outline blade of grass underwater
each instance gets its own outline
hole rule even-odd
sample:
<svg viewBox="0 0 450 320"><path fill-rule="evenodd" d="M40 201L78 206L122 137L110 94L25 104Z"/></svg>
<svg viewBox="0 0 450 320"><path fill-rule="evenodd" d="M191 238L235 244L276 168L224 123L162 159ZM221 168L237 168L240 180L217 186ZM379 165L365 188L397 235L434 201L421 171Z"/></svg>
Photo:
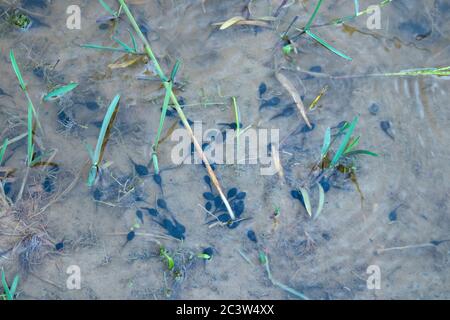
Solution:
<svg viewBox="0 0 450 320"><path fill-rule="evenodd" d="M98 139L94 154L93 161L91 169L89 173L88 182L88 186L92 186L94 183L97 176L98 168L102 151L104 141L107 130L110 124L111 119L116 110L120 99L120 95L118 93L114 98L107 110L107 112L103 121L100 133Z"/></svg>
<svg viewBox="0 0 450 320"><path fill-rule="evenodd" d="M279 287L287 292L288 292L296 296L301 299L305 300L309 300L310 299L303 294L294 289L287 286L281 283L273 278L270 269L269 262L269 258L265 253L261 251L260 254L260 262L264 265L266 269L267 275L272 284Z"/></svg>
<svg viewBox="0 0 450 320"><path fill-rule="evenodd" d="M50 92L44 96L43 100L46 101L54 100L55 99L60 98L69 92L75 89L78 85L78 83L69 83L69 84L62 86L60 86Z"/></svg>
<svg viewBox="0 0 450 320"><path fill-rule="evenodd" d="M30 167L32 166L34 152L33 137L33 116L31 103L29 103L28 110L28 114L27 118L28 118L27 124L28 132L28 145L27 150L28 158L27 156L28 161L27 162Z"/></svg>
<svg viewBox="0 0 450 320"><path fill-rule="evenodd" d="M26 86L25 84L19 68L16 61L14 53L14 52L11 48L10 53L10 58L12 65L14 71L17 77L21 87L24 91L26 90Z"/></svg>
<svg viewBox="0 0 450 320"><path fill-rule="evenodd" d="M233 106L235 118L236 126L236 134L237 148L239 151L239 144L240 126L240 118L239 114L240 114L238 105L237 104L236 97L232 97Z"/></svg>
<svg viewBox="0 0 450 320"><path fill-rule="evenodd" d="M133 47L135 53L136 51L137 53L137 44L134 36L131 31L132 30L128 30L128 32L129 32Z"/></svg>
<svg viewBox="0 0 450 320"><path fill-rule="evenodd" d="M373 152L366 150L353 150L355 151L351 151L345 154L346 156L359 155L359 154L372 156L376 157L380 156L379 155Z"/></svg>
<svg viewBox="0 0 450 320"><path fill-rule="evenodd" d="M305 30L306 33L311 37L322 45L326 48L334 53L339 56L347 60L352 61L352 58L339 51L333 47L324 40L319 37L313 33L309 30Z"/></svg>
<svg viewBox="0 0 450 320"><path fill-rule="evenodd" d="M333 167L336 165L343 154L346 148L357 123L358 119L356 116L350 125L348 130L342 141L338 150L334 156L331 162L330 166Z"/></svg>
<svg viewBox="0 0 450 320"><path fill-rule="evenodd" d="M354 0L354 12L355 16L358 16L359 12L359 2L358 0Z"/></svg>
<svg viewBox="0 0 450 320"><path fill-rule="evenodd" d="M348 154L350 152L356 147L359 145L360 137L359 135L357 138L349 141L349 145L347 147L344 152L344 155Z"/></svg>
<svg viewBox="0 0 450 320"><path fill-rule="evenodd" d="M312 212L310 199L308 191L304 188L300 187L299 189L302 195L304 204L305 204L305 207L309 216L312 217Z"/></svg>
<svg viewBox="0 0 450 320"><path fill-rule="evenodd" d="M450 66L446 66L448 67L434 68L422 68L406 70L394 73L385 73L381 75L385 76L416 76L427 75L446 76L450 76Z"/></svg>
<svg viewBox="0 0 450 320"><path fill-rule="evenodd" d="M15 293L15 292L17 288L19 282L19 278L20 279L18 275L17 274L14 278L13 282L10 289L10 293L13 298Z"/></svg>
<svg viewBox="0 0 450 320"><path fill-rule="evenodd" d="M152 157L154 168L156 174L159 174L159 169L157 155L157 151L159 143L160 138L164 124L167 111L170 100L170 93L172 92L173 82L174 81L170 81L167 89L165 95L161 113L159 125L156 137L154 143L152 147Z"/></svg>
<svg viewBox="0 0 450 320"><path fill-rule="evenodd" d="M322 211L324 206L325 197L325 193L323 188L321 184L319 183L317 183L319 190L319 202L317 210L315 215L313 219L315 219L314 220L318 218Z"/></svg>
<svg viewBox="0 0 450 320"><path fill-rule="evenodd" d="M329 126L326 130L325 134L322 148L321 153L321 159L323 159L326 155L330 147L331 143L331 129Z"/></svg>
<svg viewBox="0 0 450 320"><path fill-rule="evenodd" d="M6 276L3 269L2 270L2 283L5 295L7 300L13 300L13 296L12 296L8 285L6 281Z"/></svg>
<svg viewBox="0 0 450 320"><path fill-rule="evenodd" d="M134 50L122 41L116 37L114 36L113 35L112 39L121 46L123 47L126 52L131 53L137 53Z"/></svg>
<svg viewBox="0 0 450 320"><path fill-rule="evenodd" d="M220 196L232 220L236 220L236 217L222 189L218 179L211 166L198 141L195 136L191 127L180 105L176 96L172 90L170 96L175 109L176 109L177 113L188 133L197 152L200 156L213 184ZM122 7L130 23L144 45L145 52L152 61L156 71L166 89L170 85L166 82L164 73L157 59L152 50L149 42L139 27L133 15L124 0L117 0Z"/></svg>
<svg viewBox="0 0 450 320"><path fill-rule="evenodd" d="M313 13L307 23L304 29L305 30L309 30L312 23L316 16L321 5L323 0L319 0Z"/></svg>
<svg viewBox="0 0 450 320"><path fill-rule="evenodd" d="M126 53L132 53L128 51L120 48L108 47L98 45L94 44L84 44L79 46L82 46L80 47L87 48L101 50L105 50L121 52Z"/></svg>
<svg viewBox="0 0 450 320"><path fill-rule="evenodd" d="M219 29L222 30L224 30L230 27L240 21L246 20L245 19L245 18L241 16L237 16L233 17L224 22L223 23L220 27Z"/></svg>
<svg viewBox="0 0 450 320"><path fill-rule="evenodd" d="M9 141L7 137L4 141L4 142L0 150L0 166L2 166L2 164L3 158L7 148Z"/></svg>
<svg viewBox="0 0 450 320"><path fill-rule="evenodd" d="M99 2L105 10L109 13L114 16L116 16L117 13L108 5L102 0L99 0Z"/></svg>
<svg viewBox="0 0 450 320"><path fill-rule="evenodd" d="M10 52L10 58L13 69L18 79L20 86L26 97L28 101L29 106L31 106L34 115L36 119L37 124L42 133L44 133L43 129L40 123L39 118L27 90L27 88L22 76L20 70L16 61L15 56L13 49L11 49Z"/></svg>

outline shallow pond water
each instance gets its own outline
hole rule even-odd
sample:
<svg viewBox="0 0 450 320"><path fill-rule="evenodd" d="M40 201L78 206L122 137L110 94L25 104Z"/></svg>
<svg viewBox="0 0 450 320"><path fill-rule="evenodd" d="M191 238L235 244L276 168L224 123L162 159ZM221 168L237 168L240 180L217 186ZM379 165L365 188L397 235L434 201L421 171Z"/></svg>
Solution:
<svg viewBox="0 0 450 320"><path fill-rule="evenodd" d="M380 76L405 69L450 66L450 6L446 0L395 0L380 9L381 29L368 29L366 14L342 24L327 24L331 20L353 14L353 0L324 1L311 30L352 59L344 60L302 33L295 42L297 52L283 53L280 37L297 14L296 28L306 25L317 1L289 1L279 10L280 0L127 1L167 75L177 59L183 61L173 86L188 119L201 122L204 128L237 129L232 97L236 97L242 129L279 129L281 145L278 153L284 174L261 175L260 164L235 163L215 166L215 172L239 220L231 223L202 164L175 166L171 157L176 142L168 137L172 129L183 128L173 109L169 109L158 151L160 176L152 176L151 147L157 132L165 92L150 69L145 72L144 57L127 67L110 68L124 53L80 47L87 44L118 47L111 37L115 36L131 46L128 30L133 30L123 13L117 23L97 24L96 20L108 14L97 1L77 0L81 13L81 29L70 29L66 26L68 1L0 1L0 141L17 138L6 150L0 172L5 194L0 204L0 261L9 279L20 273L19 299L298 299L270 281L259 258L262 251L268 257L273 278L312 299L385 299L450 298L450 242L450 222L449 209L450 143L446 131L450 123L448 103L449 77L425 76ZM317 220L309 217L297 188L305 184L320 158L324 134L329 126L335 134L344 121L351 122L357 115L358 121L354 133L361 138L359 148L377 152L378 157L362 155L354 158L354 174L335 172L321 183L326 192L323 210ZM27 103L10 63L9 49L13 49L43 129L34 129L35 148L48 161L27 170ZM95 146L108 105L116 94L121 94L120 105L105 148L99 178L91 189L86 184L90 163L87 145ZM306 111L313 128L308 128L288 92L274 74L281 73L294 85L306 108L327 88L314 109ZM278 15L263 26L237 25L221 30L212 24L237 16L271 17ZM43 102L42 96L57 85L78 82L78 87L58 100ZM26 32L10 25L7 17L18 8L34 22ZM66 282L74 269L81 271L81 290L70 290ZM380 288L373 290L366 283L374 267L380 271ZM309 189L313 211L318 207L318 187ZM379 2L360 1L361 9ZM117 8L114 0L106 2Z"/></svg>

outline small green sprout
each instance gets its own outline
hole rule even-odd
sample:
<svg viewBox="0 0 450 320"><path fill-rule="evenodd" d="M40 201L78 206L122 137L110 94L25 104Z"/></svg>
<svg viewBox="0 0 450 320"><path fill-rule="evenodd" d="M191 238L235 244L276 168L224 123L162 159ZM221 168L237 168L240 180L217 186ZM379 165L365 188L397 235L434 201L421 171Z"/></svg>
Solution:
<svg viewBox="0 0 450 320"><path fill-rule="evenodd" d="M6 276L4 271L2 268L2 272L1 279L4 291L4 294L0 295L0 299L5 300L14 300L15 291L16 291L19 281L19 276L17 275L15 276L11 286L10 288L6 280Z"/></svg>
<svg viewBox="0 0 450 320"><path fill-rule="evenodd" d="M207 260L211 260L212 258L211 256L205 253L200 253L196 255L198 256L197 257L201 259Z"/></svg>
<svg viewBox="0 0 450 320"><path fill-rule="evenodd" d="M175 264L173 259L170 255L169 257L169 252L163 247L161 245L160 250L160 256L165 258L167 261L168 265L168 269L171 270L173 269Z"/></svg>

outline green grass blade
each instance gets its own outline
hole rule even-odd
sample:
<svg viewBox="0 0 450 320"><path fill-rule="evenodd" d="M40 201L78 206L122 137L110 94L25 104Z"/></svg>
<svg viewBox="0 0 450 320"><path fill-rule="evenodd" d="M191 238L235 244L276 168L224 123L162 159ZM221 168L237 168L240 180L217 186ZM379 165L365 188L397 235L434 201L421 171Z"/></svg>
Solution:
<svg viewBox="0 0 450 320"><path fill-rule="evenodd" d="M160 138L164 124L167 111L170 100L170 95L172 91L173 84L170 80L169 85L169 86L166 90L166 91L162 108L159 125L156 138L153 147L153 151L155 152L157 151Z"/></svg>
<svg viewBox="0 0 450 320"><path fill-rule="evenodd" d="M27 128L28 136L27 155L28 155L27 159L28 159L27 163L30 168L32 165L34 153L33 134L33 110L31 102L30 101L28 105Z"/></svg>
<svg viewBox="0 0 450 320"><path fill-rule="evenodd" d="M379 155L373 152L366 150L356 150L346 153L346 156L361 155L359 154L373 156L375 157L378 157Z"/></svg>
<svg viewBox="0 0 450 320"><path fill-rule="evenodd" d="M102 152L104 141L112 117L115 112L118 105L120 98L119 94L114 97L114 98L107 110L107 112L104 118L99 136L97 142L96 148L94 153L92 166L89 173L88 182L88 186L92 186L94 183L97 176L98 168L99 163Z"/></svg>
<svg viewBox="0 0 450 320"><path fill-rule="evenodd" d="M309 300L309 298L303 294L296 290L286 285L275 280L273 280L273 284L279 287L285 291L303 300Z"/></svg>
<svg viewBox="0 0 450 320"><path fill-rule="evenodd" d="M305 30L306 33L311 37L322 45L329 50L339 56L347 60L352 61L352 58L339 51L335 48L333 47L324 40L322 39L318 36L313 33L309 30Z"/></svg>
<svg viewBox="0 0 450 320"><path fill-rule="evenodd" d="M40 123L39 118L27 90L27 88L22 76L19 68L15 58L14 52L11 48L10 53L10 58L13 69L18 79L20 86L26 97L28 101L29 106L31 106L34 115L36 119L37 124L42 133L43 133L43 129Z"/></svg>
<svg viewBox="0 0 450 320"><path fill-rule="evenodd" d="M233 106L235 118L236 126L236 134L237 148L239 151L239 145L240 127L240 114L238 105L235 97L232 97Z"/></svg>
<svg viewBox="0 0 450 320"><path fill-rule="evenodd" d="M321 5L323 0L319 0L313 13L307 23L304 29L305 30L309 30L311 25L317 14Z"/></svg>
<svg viewBox="0 0 450 320"><path fill-rule="evenodd" d="M7 137L4 141L4 142L0 150L0 167L2 164L3 158L7 148L9 141Z"/></svg>
<svg viewBox="0 0 450 320"><path fill-rule="evenodd" d="M446 66L448 67L434 68L420 68L405 70L399 71L401 72L389 73L385 73L382 75L387 76L428 76L432 75L439 76L450 76L450 66Z"/></svg>
<svg viewBox="0 0 450 320"><path fill-rule="evenodd" d="M3 269L2 270L2 283L4 291L5 297L6 295L6 300L13 300L13 296L12 296L8 285L6 280L6 276Z"/></svg>
<svg viewBox="0 0 450 320"><path fill-rule="evenodd" d="M346 148L357 123L358 119L356 116L350 125L349 128L342 141L338 150L334 156L331 162L330 166L333 167L336 165L343 154Z"/></svg>
<svg viewBox="0 0 450 320"><path fill-rule="evenodd" d="M135 52L139 51L137 49L137 44L134 36L132 32L130 31L132 30L128 30L128 31L130 35L131 40L133 47L134 52Z"/></svg>
<svg viewBox="0 0 450 320"><path fill-rule="evenodd" d="M308 191L304 188L300 187L299 189L302 195L304 204L305 204L305 207L309 216L312 217L312 212L310 199Z"/></svg>
<svg viewBox="0 0 450 320"><path fill-rule="evenodd" d="M113 16L116 16L116 12L108 5L102 0L99 0L99 2L105 10Z"/></svg>
<svg viewBox="0 0 450 320"><path fill-rule="evenodd" d="M129 53L128 51L120 48L108 47L98 45L94 44L84 44L79 46L85 48L101 50L115 51L118 52Z"/></svg>
<svg viewBox="0 0 450 320"><path fill-rule="evenodd" d="M345 148L344 155L345 155L352 151L355 148L359 145L360 137L359 135L357 138L350 142L346 149Z"/></svg>
<svg viewBox="0 0 450 320"><path fill-rule="evenodd" d="M116 37L114 36L113 35L112 39L121 46L122 46L125 51L129 53L137 53L134 50L122 41Z"/></svg>
<svg viewBox="0 0 450 320"><path fill-rule="evenodd" d="M24 91L26 90L26 86L22 76L19 68L16 61L13 49L11 49L10 52L10 58L12 65L14 71L17 77L21 87Z"/></svg>
<svg viewBox="0 0 450 320"><path fill-rule="evenodd" d="M19 279L20 279L18 275L16 275L11 286L10 291L11 296L14 297L19 281Z"/></svg>
<svg viewBox="0 0 450 320"><path fill-rule="evenodd" d="M355 16L358 16L359 12L359 2L358 0L354 0L354 12Z"/></svg>
<svg viewBox="0 0 450 320"><path fill-rule="evenodd" d="M78 83L72 83L62 86L59 87L53 90L44 96L43 100L46 101L54 100L55 99L60 98L69 92L75 89L78 85Z"/></svg>
<svg viewBox="0 0 450 320"><path fill-rule="evenodd" d="M152 161L154 168L155 174L159 174L159 164L157 156L157 154L158 153L154 152L152 154Z"/></svg>
<svg viewBox="0 0 450 320"><path fill-rule="evenodd" d="M180 66L181 62L180 60L177 60L171 72L170 80L173 81L171 82L175 81L175 78Z"/></svg>
<svg viewBox="0 0 450 320"><path fill-rule="evenodd" d="M321 159L323 159L326 155L327 154L331 144L331 129L329 126L326 130L325 134L322 148L321 153Z"/></svg>
<svg viewBox="0 0 450 320"><path fill-rule="evenodd" d="M319 202L317 210L315 215L313 219L317 219L321 213L323 209L325 200L325 193L323 188L321 184L319 183L317 183L319 190Z"/></svg>

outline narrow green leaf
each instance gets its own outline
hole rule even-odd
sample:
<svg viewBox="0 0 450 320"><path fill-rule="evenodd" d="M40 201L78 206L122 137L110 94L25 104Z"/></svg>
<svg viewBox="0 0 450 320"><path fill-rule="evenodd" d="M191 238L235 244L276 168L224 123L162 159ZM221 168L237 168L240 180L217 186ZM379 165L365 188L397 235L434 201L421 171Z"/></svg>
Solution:
<svg viewBox="0 0 450 320"><path fill-rule="evenodd" d="M93 158L93 163L89 173L88 182L88 186L92 186L94 184L96 176L97 176L98 168L102 151L104 140L112 117L115 112L118 105L120 98L120 94L116 95L108 108L102 124L101 130L98 138L96 147Z"/></svg>
<svg viewBox="0 0 450 320"><path fill-rule="evenodd" d="M22 89L22 90L26 90L26 86L22 76L19 68L16 61L13 49L11 49L10 52L10 58L12 65L14 71L17 77L19 82Z"/></svg>
<svg viewBox="0 0 450 320"><path fill-rule="evenodd" d="M325 193L323 188L321 184L319 183L317 183L319 190L319 202L318 207L316 213L314 217L314 220L318 218L322 211L324 206L325 198Z"/></svg>
<svg viewBox="0 0 450 320"><path fill-rule="evenodd" d="M102 46L94 44L84 44L80 47L87 48L101 50L118 51L116 52L131 53L128 51L120 48L108 47Z"/></svg>
<svg viewBox="0 0 450 320"><path fill-rule="evenodd" d="M312 217L312 212L310 198L307 190L301 187L299 189L302 195L303 199L307 212L310 217Z"/></svg>
<svg viewBox="0 0 450 320"><path fill-rule="evenodd" d="M342 141L338 150L334 156L331 162L330 166L333 167L336 165L343 154L354 130L359 117L355 117L351 124L350 124L349 128Z"/></svg>
<svg viewBox="0 0 450 320"><path fill-rule="evenodd" d="M164 124L167 111L171 96L172 89L173 85L173 81L170 81L166 91L162 108L159 125L156 138L155 137L155 141L153 145L153 152L157 152L159 142L162 131Z"/></svg>
<svg viewBox="0 0 450 320"><path fill-rule="evenodd" d="M133 51L135 52L139 51L137 49L137 44L134 36L132 32L130 31L132 30L128 30L128 32L129 32L133 47Z"/></svg>
<svg viewBox="0 0 450 320"><path fill-rule="evenodd" d="M28 160L27 162L29 167L33 166L32 165L34 153L33 134L33 107L31 103L31 101L29 101L28 108L28 113L27 120L28 118L27 124L28 140L28 145L27 150Z"/></svg>
<svg viewBox="0 0 450 320"><path fill-rule="evenodd" d="M7 300L13 300L13 296L12 296L8 285L6 280L6 276L3 269L2 270L2 283L5 295Z"/></svg>
<svg viewBox="0 0 450 320"><path fill-rule="evenodd" d="M16 275L11 286L10 291L11 296L14 297L15 293L16 290L19 282L19 277L20 276Z"/></svg>
<svg viewBox="0 0 450 320"><path fill-rule="evenodd" d="M311 37L322 45L326 48L334 53L339 56L347 60L352 61L352 58L339 51L333 47L324 40L322 39L318 36L313 33L309 30L305 30L306 33Z"/></svg>
<svg viewBox="0 0 450 320"><path fill-rule="evenodd" d="M359 145L360 137L359 135L357 138L352 141L351 142L347 147L344 152L344 156L345 155L350 152L356 147Z"/></svg>
<svg viewBox="0 0 450 320"><path fill-rule="evenodd" d="M60 86L50 92L44 96L43 100L46 101L48 101L60 98L69 92L75 89L78 85L78 83L73 83L73 82L66 85Z"/></svg>
<svg viewBox="0 0 450 320"><path fill-rule="evenodd" d="M317 14L321 5L323 0L319 0L313 13L307 23L304 29L305 30L309 30L311 25Z"/></svg>
<svg viewBox="0 0 450 320"><path fill-rule="evenodd" d="M358 0L354 0L354 12L355 16L358 16L359 12L359 2Z"/></svg>
<svg viewBox="0 0 450 320"><path fill-rule="evenodd" d="M366 155L377 157L379 156L379 155L373 152L366 150L356 150L346 153L347 156L357 155L361 154Z"/></svg>
<svg viewBox="0 0 450 320"><path fill-rule="evenodd" d="M116 16L116 12L108 5L102 0L99 0L99 2L105 10L109 13L114 16Z"/></svg>
<svg viewBox="0 0 450 320"><path fill-rule="evenodd" d="M157 154L158 153L154 152L152 154L152 161L154 168L155 174L159 174L159 166Z"/></svg>
<svg viewBox="0 0 450 320"><path fill-rule="evenodd" d="M11 62L13 69L15 72L19 82L20 86L26 97L28 101L29 106L31 105L32 110L34 115L36 119L37 124L39 128L42 132L43 134L43 130L39 120L39 118L29 95L27 91L27 88L25 84L18 66L15 57L14 52L11 48L10 52L10 56Z"/></svg>
<svg viewBox="0 0 450 320"><path fill-rule="evenodd" d="M172 70L171 74L170 79L172 82L175 81L175 78L180 66L181 62L180 60L177 60Z"/></svg>
<svg viewBox="0 0 450 320"><path fill-rule="evenodd" d="M331 144L331 129L329 126L326 130L325 134L322 148L321 153L321 158L323 159L326 155L327 154Z"/></svg>
<svg viewBox="0 0 450 320"><path fill-rule="evenodd" d="M4 141L4 142L0 150L0 167L2 164L3 158L7 148L9 141L7 137Z"/></svg>
<svg viewBox="0 0 450 320"><path fill-rule="evenodd" d="M232 97L233 106L235 118L236 126L236 136L237 146L237 150L239 150L239 144L240 126L240 114L238 105L235 97Z"/></svg>
<svg viewBox="0 0 450 320"><path fill-rule="evenodd" d="M121 46L123 47L126 52L131 53L137 53L134 50L122 41L116 37L114 36L113 35L112 39Z"/></svg>

